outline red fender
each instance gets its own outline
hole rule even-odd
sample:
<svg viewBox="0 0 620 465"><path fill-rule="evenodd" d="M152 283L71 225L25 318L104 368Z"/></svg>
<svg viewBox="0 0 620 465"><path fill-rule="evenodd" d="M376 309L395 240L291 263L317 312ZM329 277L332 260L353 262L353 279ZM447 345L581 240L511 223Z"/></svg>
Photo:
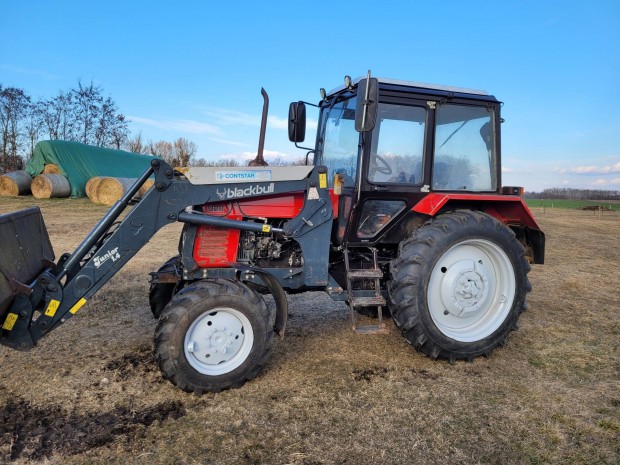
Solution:
<svg viewBox="0 0 620 465"><path fill-rule="evenodd" d="M540 229L531 212L521 197L509 195L500 195L444 193L429 193L412 208L413 211L431 216L435 216L448 202L455 205L476 203L479 207L478 209L487 213L506 224L520 224L539 231Z"/></svg>
<svg viewBox="0 0 620 465"><path fill-rule="evenodd" d="M534 263L540 264L544 263L545 245L545 236L535 220L531 212L521 197L512 195L461 194L455 193L430 193L416 204L412 209L413 211L431 216L437 215L444 206L448 204L457 208L472 208L489 214L508 226L517 227L522 227L525 235L524 239L532 249L532 259Z"/></svg>

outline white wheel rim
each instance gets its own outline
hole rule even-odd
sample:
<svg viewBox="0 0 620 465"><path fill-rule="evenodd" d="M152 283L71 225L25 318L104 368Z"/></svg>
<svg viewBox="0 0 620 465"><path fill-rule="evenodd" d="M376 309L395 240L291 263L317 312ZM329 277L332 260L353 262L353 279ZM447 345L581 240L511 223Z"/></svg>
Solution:
<svg viewBox="0 0 620 465"><path fill-rule="evenodd" d="M244 314L232 308L226 307L219 307L206 312L195 320L187 330L184 343L184 351L186 359L193 368L203 374L215 376L228 373L238 367L246 360L252 349L254 338L251 322Z"/></svg>
<svg viewBox="0 0 620 465"><path fill-rule="evenodd" d="M500 327L510 312L515 296L515 273L509 258L503 250L492 242L482 239L472 239L454 245L442 255L433 268L427 291L428 304L431 317L438 329L446 336L461 342L475 342L489 336Z"/></svg>

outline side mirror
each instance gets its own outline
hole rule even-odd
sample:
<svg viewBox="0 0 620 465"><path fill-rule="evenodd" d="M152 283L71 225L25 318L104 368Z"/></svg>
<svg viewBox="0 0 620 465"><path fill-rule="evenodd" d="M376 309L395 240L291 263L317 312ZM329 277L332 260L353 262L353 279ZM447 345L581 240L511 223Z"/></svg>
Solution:
<svg viewBox="0 0 620 465"><path fill-rule="evenodd" d="M292 102L289 107L288 128L288 132L289 140L294 143L303 142L305 138L306 124L306 108L304 102Z"/></svg>
<svg viewBox="0 0 620 465"><path fill-rule="evenodd" d="M359 132L367 132L373 130L376 122L378 107L378 79L369 77L359 82L358 87L356 106L355 130Z"/></svg>

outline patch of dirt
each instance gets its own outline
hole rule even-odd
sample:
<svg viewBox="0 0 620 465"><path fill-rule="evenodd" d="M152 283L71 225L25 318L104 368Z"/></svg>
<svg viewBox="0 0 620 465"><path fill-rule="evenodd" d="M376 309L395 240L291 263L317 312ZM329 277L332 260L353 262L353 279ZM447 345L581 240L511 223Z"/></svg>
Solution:
<svg viewBox="0 0 620 465"><path fill-rule="evenodd" d="M440 377L438 374L432 373L425 369L421 369L411 368L411 373L419 377L426 379L436 380Z"/></svg>
<svg viewBox="0 0 620 465"><path fill-rule="evenodd" d="M143 376L147 374L154 374L159 375L159 372L152 347L143 345L134 352L124 354L119 358L111 360L104 365L104 371L112 372L117 381L125 381L134 376ZM160 376L161 382L165 381Z"/></svg>
<svg viewBox="0 0 620 465"><path fill-rule="evenodd" d="M357 369L353 370L354 380L357 381L364 381L369 382L376 378L385 378L385 375L389 372L388 368L382 367L373 367L368 369Z"/></svg>
<svg viewBox="0 0 620 465"><path fill-rule="evenodd" d="M57 405L46 408L35 407L29 402L19 398L9 401L0 408L0 461L4 460L13 461L19 459L39 460L52 454L75 455L110 443L120 436L125 436L132 440L144 436L144 430L154 423L182 417L185 413L183 404L177 401L164 402L139 410L132 410L127 407L117 407L107 412L97 412L80 415L66 413Z"/></svg>

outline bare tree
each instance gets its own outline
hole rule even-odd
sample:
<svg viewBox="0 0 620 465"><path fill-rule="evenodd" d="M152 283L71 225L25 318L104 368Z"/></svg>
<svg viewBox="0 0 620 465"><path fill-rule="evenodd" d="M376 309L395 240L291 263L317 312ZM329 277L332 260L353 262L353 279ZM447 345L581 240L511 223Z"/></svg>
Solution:
<svg viewBox="0 0 620 465"><path fill-rule="evenodd" d="M197 151L197 147L195 143L188 140L184 138L179 138L173 142L174 157L173 162L173 166L191 166Z"/></svg>
<svg viewBox="0 0 620 465"><path fill-rule="evenodd" d="M129 135L129 130L127 125L127 121L125 116L121 114L117 114L112 121L111 128L111 144L115 149L120 149Z"/></svg>
<svg viewBox="0 0 620 465"><path fill-rule="evenodd" d="M130 152L134 153L141 154L145 152L145 148L142 141L142 133L140 132L135 135L135 136L127 138L125 142L125 148Z"/></svg>
<svg viewBox="0 0 620 465"><path fill-rule="evenodd" d="M57 96L49 100L44 100L37 103L42 116L44 128L47 132L48 138L54 140L71 140L74 130L74 122L71 115L72 111L72 98L71 93L67 93L60 91Z"/></svg>
<svg viewBox="0 0 620 465"><path fill-rule="evenodd" d="M0 87L0 144L2 167L3 172L20 168L23 163L19 152L21 140L24 136L23 124L30 106L30 97L21 89L12 87L4 88Z"/></svg>
<svg viewBox="0 0 620 465"><path fill-rule="evenodd" d="M149 140L145 148L145 151L155 156L159 156L165 161L170 164L173 164L174 160L173 149L173 145L169 142L162 140L155 142Z"/></svg>
<svg viewBox="0 0 620 465"><path fill-rule="evenodd" d="M28 140L27 155L29 157L33 155L36 144L39 140L44 127L43 116L43 111L40 105L36 103L31 103L29 106L25 121L25 129Z"/></svg>
<svg viewBox="0 0 620 465"><path fill-rule="evenodd" d="M72 108L73 112L73 116L77 124L76 131L73 135L72 139L85 144L98 145L97 126L97 121L101 113L101 109L103 101L101 94L101 88L97 86L91 81L90 86L83 86L80 80L78 83L78 87L71 90L73 102Z"/></svg>
<svg viewBox="0 0 620 465"><path fill-rule="evenodd" d="M102 147L111 147L119 149L128 136L129 131L127 127L127 123L124 115L118 113L118 109L116 104L109 96L104 100L102 100L101 106L97 109L98 113L98 119L96 123L95 136L95 145Z"/></svg>

